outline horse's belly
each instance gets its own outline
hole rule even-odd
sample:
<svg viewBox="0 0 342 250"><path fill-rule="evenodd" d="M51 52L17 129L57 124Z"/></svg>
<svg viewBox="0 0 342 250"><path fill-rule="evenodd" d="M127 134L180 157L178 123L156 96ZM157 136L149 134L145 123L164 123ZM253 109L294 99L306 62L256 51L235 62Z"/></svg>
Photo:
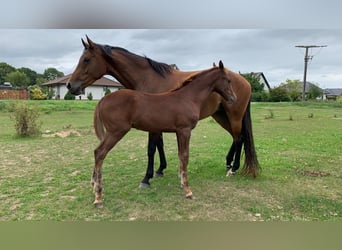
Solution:
<svg viewBox="0 0 342 250"><path fill-rule="evenodd" d="M132 122L132 127L139 130L150 132L175 132L181 128L187 127L188 128L194 128L198 120L198 116L195 117L197 118L192 119L186 118L188 119L173 119L172 116L162 119L155 118L149 119L139 119Z"/></svg>
<svg viewBox="0 0 342 250"><path fill-rule="evenodd" d="M135 121L132 123L132 127L137 129L140 130L150 132L172 132L176 131L176 127L171 122L171 124L167 122L156 119L152 119L148 120L149 119L142 119L144 120L139 120Z"/></svg>

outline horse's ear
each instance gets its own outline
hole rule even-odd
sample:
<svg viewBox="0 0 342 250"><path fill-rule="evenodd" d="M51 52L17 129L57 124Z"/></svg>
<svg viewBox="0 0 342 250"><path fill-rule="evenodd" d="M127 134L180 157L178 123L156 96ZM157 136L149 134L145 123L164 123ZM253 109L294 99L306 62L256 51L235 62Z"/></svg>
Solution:
<svg viewBox="0 0 342 250"><path fill-rule="evenodd" d="M87 48L88 50L89 46L82 38L81 40L83 45L86 50Z"/></svg>
<svg viewBox="0 0 342 250"><path fill-rule="evenodd" d="M224 68L223 62L220 60L219 63L219 68L222 69Z"/></svg>
<svg viewBox="0 0 342 250"><path fill-rule="evenodd" d="M213 62L213 67L217 67L215 62Z"/></svg>
<svg viewBox="0 0 342 250"><path fill-rule="evenodd" d="M89 48L92 49L95 47L95 43L86 35L87 40L89 45Z"/></svg>

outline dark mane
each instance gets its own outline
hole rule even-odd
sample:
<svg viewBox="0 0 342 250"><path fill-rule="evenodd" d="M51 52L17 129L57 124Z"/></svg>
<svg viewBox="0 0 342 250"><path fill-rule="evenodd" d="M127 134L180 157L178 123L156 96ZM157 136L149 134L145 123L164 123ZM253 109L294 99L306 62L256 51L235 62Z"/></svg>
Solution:
<svg viewBox="0 0 342 250"><path fill-rule="evenodd" d="M116 60L114 59L113 59L111 54L111 50L115 50L130 54L131 55L138 57L142 59L147 60L148 63L153 70L160 75L160 76L165 77L166 74L170 74L172 70L172 67L169 65L165 63L161 63L153 60L145 56L143 57L135 54L123 48L119 47L115 47L107 45L99 45L103 52L104 52L105 56L110 58L112 60Z"/></svg>
<svg viewBox="0 0 342 250"><path fill-rule="evenodd" d="M157 62L147 57L145 57L149 64L153 69L156 72L163 77L165 77L165 74L170 74L172 69L171 66L165 63L163 63Z"/></svg>

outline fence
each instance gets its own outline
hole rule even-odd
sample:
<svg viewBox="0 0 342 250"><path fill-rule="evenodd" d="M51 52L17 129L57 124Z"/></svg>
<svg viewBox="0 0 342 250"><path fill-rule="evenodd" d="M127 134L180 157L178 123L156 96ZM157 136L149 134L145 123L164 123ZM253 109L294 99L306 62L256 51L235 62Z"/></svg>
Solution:
<svg viewBox="0 0 342 250"><path fill-rule="evenodd" d="M0 99L29 99L29 91L25 89L16 90L6 89L0 89Z"/></svg>

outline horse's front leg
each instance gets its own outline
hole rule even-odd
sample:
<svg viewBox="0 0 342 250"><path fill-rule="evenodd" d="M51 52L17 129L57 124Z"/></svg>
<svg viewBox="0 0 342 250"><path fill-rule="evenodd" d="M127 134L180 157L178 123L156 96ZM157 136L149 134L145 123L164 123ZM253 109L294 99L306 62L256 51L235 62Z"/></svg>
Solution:
<svg viewBox="0 0 342 250"><path fill-rule="evenodd" d="M178 154L180 162L180 173L181 185L183 186L185 193L185 197L188 198L192 198L192 192L190 189L188 181L188 177L187 170L189 155L189 144L191 133L191 129L184 129L180 131L177 131L177 132Z"/></svg>

